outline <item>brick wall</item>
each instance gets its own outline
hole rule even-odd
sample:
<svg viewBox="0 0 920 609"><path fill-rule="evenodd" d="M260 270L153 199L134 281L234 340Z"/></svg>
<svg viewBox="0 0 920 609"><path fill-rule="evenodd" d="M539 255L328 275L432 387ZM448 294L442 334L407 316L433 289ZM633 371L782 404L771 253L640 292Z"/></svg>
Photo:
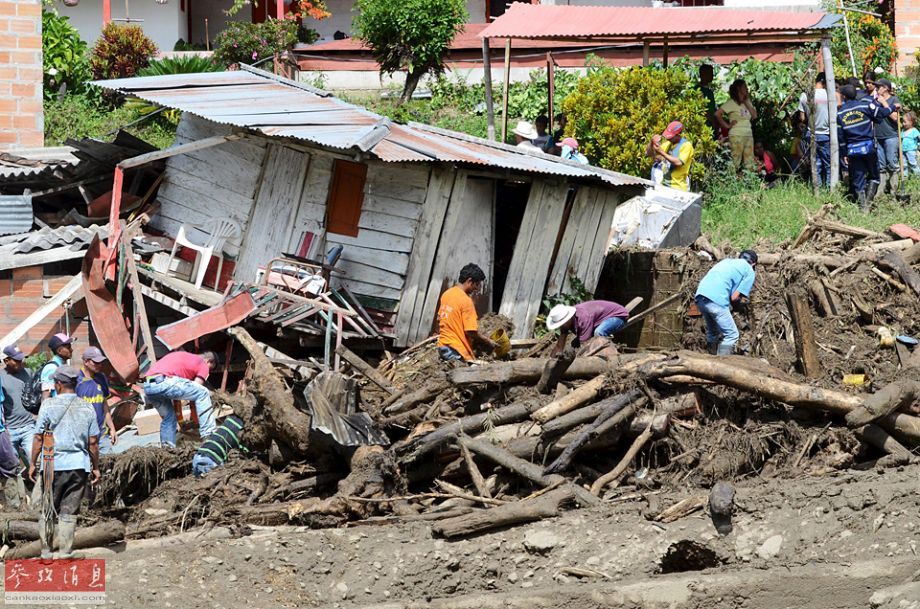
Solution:
<svg viewBox="0 0 920 609"><path fill-rule="evenodd" d="M920 46L920 0L895 0L894 4L895 24L895 33L899 54L899 68L902 70L913 63L915 54Z"/></svg>
<svg viewBox="0 0 920 609"><path fill-rule="evenodd" d="M41 0L0 0L0 150L22 147L39 147L43 145L43 134L42 81Z"/></svg>
<svg viewBox="0 0 920 609"><path fill-rule="evenodd" d="M71 280L70 276L45 275L41 266L14 269L0 279L0 336L4 336L61 289ZM55 333L67 331L67 313L62 305L58 312L54 312L36 325L21 339L16 343L22 351L28 355L41 350L47 350L48 341ZM89 325L85 302L81 300L70 308L70 334L78 337L77 354L89 344Z"/></svg>

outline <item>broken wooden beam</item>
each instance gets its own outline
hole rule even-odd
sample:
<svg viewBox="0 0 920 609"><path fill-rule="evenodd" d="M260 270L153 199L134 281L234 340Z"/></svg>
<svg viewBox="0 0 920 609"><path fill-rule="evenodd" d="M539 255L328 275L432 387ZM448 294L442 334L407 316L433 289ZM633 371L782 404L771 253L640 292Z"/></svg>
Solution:
<svg viewBox="0 0 920 609"><path fill-rule="evenodd" d="M439 521L432 525L432 529L435 534L449 539L474 535L498 528L540 520L558 515L562 505L572 500L574 495L570 488L559 488L532 499L528 499Z"/></svg>
<svg viewBox="0 0 920 609"><path fill-rule="evenodd" d="M606 374L600 374L559 399L553 401L533 413L531 418L540 423L545 423L550 420L567 413L595 398L603 387L606 379Z"/></svg>
<svg viewBox="0 0 920 609"><path fill-rule="evenodd" d="M359 356L349 349L343 344L336 347L336 353L342 357L353 368L362 374L369 380L388 393L392 395L396 390L376 369L368 364Z"/></svg>
<svg viewBox="0 0 920 609"><path fill-rule="evenodd" d="M796 354L803 372L808 379L815 379L823 377L823 370L818 355L813 322L810 307L805 297L798 293L790 292L787 295L787 303L794 329L794 339Z"/></svg>
<svg viewBox="0 0 920 609"><path fill-rule="evenodd" d="M539 394L548 394L553 392L560 381L562 376L575 359L576 352L573 348L568 348L561 353L550 358L545 364L535 388Z"/></svg>

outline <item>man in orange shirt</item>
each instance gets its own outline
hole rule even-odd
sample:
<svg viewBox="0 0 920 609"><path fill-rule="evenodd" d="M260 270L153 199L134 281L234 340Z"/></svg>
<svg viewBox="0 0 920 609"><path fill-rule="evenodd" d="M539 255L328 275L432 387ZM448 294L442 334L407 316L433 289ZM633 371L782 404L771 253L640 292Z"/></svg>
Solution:
<svg viewBox="0 0 920 609"><path fill-rule="evenodd" d="M438 313L439 327L438 350L440 358L446 361L473 361L472 343L478 341L486 345L492 351L497 346L493 341L478 332L478 319L473 302L470 296L480 290L485 278L483 270L475 264L470 263L463 267L460 272L457 285L447 290L441 297Z"/></svg>

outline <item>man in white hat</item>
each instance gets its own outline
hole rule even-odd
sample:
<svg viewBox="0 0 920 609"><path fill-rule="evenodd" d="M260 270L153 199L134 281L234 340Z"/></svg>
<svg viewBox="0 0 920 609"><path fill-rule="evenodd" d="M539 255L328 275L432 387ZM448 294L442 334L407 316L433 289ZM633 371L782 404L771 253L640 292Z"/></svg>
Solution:
<svg viewBox="0 0 920 609"><path fill-rule="evenodd" d="M594 336L607 337L611 336L625 327L630 312L624 307L616 302L599 300L591 300L573 306L565 305L557 305L552 308L546 318L546 325L549 331L560 329L560 335L553 353L555 355L562 352L565 346L568 333L574 331L576 335L573 346L577 347L582 343L586 342Z"/></svg>
<svg viewBox="0 0 920 609"><path fill-rule="evenodd" d="M536 139L539 135L533 124L525 120L520 120L512 131L515 137L517 147L534 151L543 152L540 148L532 143L532 140Z"/></svg>

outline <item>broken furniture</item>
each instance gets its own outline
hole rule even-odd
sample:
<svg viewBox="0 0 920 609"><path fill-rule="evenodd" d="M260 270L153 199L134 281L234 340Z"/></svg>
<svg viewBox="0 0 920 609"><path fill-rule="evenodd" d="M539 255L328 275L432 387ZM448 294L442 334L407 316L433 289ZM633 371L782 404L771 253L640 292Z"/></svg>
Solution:
<svg viewBox="0 0 920 609"><path fill-rule="evenodd" d="M240 235L241 230L238 224L232 220L225 218L215 218L200 228L187 224L182 224L179 228L167 267L171 268L179 246L187 248L196 252L196 260L193 270L194 284L196 288L201 288L211 258L216 251L218 258L218 266L215 281L215 290L219 285L223 262L223 247L228 239ZM210 231L207 239L202 245L192 241L189 235L196 230L203 233Z"/></svg>

